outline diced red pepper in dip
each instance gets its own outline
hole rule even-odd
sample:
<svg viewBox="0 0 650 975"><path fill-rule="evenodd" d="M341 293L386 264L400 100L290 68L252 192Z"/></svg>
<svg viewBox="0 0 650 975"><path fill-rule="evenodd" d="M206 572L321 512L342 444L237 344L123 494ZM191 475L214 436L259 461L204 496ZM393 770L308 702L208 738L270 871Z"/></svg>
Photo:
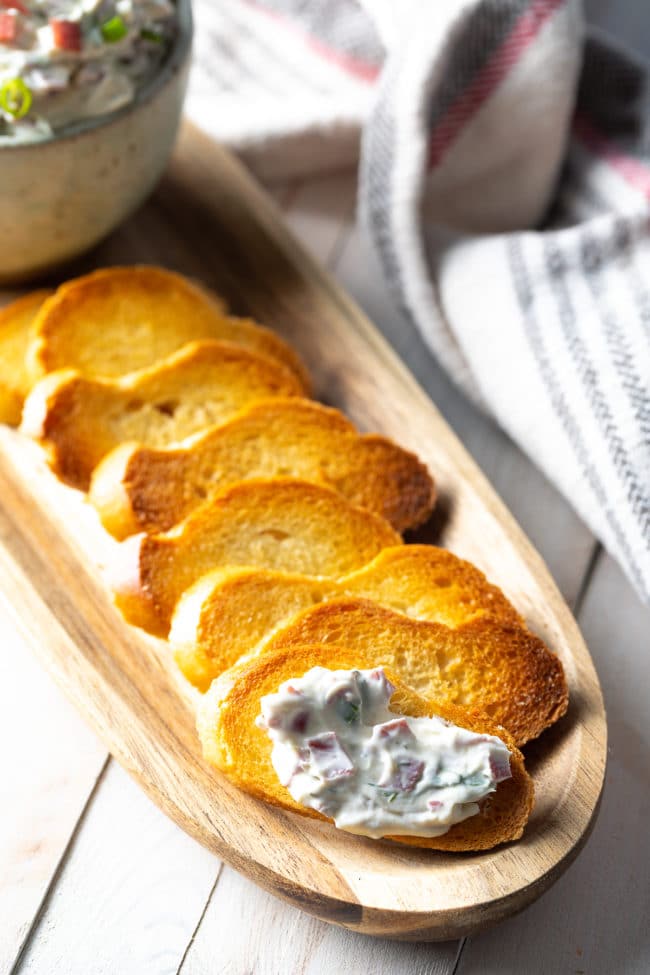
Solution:
<svg viewBox="0 0 650 975"><path fill-rule="evenodd" d="M414 736L405 718L400 718L387 722L379 726L379 735L381 738L402 739L405 741L413 740Z"/></svg>
<svg viewBox="0 0 650 975"><path fill-rule="evenodd" d="M17 38L19 29L17 17L9 12L0 13L0 43L7 44L11 44L15 42Z"/></svg>
<svg viewBox="0 0 650 975"><path fill-rule="evenodd" d="M290 725L290 731L295 732L302 733L306 731L309 719L309 712L305 710L301 711L298 711L292 719Z"/></svg>
<svg viewBox="0 0 650 975"><path fill-rule="evenodd" d="M326 781L343 776L350 776L354 770L353 765L335 733L331 732L326 732L306 740L311 753L311 759L315 769Z"/></svg>
<svg viewBox="0 0 650 975"><path fill-rule="evenodd" d="M55 19L51 19L50 24L52 31L54 43L58 49L70 51L81 51L81 31L80 24L74 21Z"/></svg>
<svg viewBox="0 0 650 975"><path fill-rule="evenodd" d="M507 756L500 760L490 757L490 768L495 781L498 783L510 778L512 773L510 769L509 756Z"/></svg>
<svg viewBox="0 0 650 975"><path fill-rule="evenodd" d="M403 792L408 792L412 791L421 778L424 770L424 762L413 759L405 759L400 761L390 783L395 790Z"/></svg>

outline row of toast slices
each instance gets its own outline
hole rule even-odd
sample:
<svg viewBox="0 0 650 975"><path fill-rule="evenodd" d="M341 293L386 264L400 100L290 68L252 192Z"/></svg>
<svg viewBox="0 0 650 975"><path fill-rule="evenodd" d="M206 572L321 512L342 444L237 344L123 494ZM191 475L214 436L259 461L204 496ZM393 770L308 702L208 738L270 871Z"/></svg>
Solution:
<svg viewBox="0 0 650 975"><path fill-rule="evenodd" d="M483 849L520 836L532 806L533 790L518 748L557 720L568 708L567 686L560 661L530 630L503 594L473 566L439 547L403 543L400 533L426 522L435 504L435 488L426 467L413 455L380 435L361 435L340 412L311 401L309 377L294 351L275 334L249 320L230 317L219 298L177 274L156 267L110 268L70 281L55 292L34 292L0 312L0 418L41 443L53 472L66 483L87 493L105 528L121 543L109 576L116 603L128 622L169 639L180 670L204 694L197 719L205 757L250 793L305 815L320 815L295 803L278 781L270 762L271 743L254 722L262 695L319 664L336 670L384 666L398 689L390 707L413 716L436 713L462 726L501 737L511 750L513 773L482 806L480 813L437 838L399 837L400 842L451 850Z"/></svg>

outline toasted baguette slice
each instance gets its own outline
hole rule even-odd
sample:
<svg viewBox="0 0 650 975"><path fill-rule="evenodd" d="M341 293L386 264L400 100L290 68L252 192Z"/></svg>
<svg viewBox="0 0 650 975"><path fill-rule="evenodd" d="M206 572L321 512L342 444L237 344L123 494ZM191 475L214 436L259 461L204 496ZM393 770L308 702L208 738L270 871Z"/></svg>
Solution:
<svg viewBox="0 0 650 975"><path fill-rule="evenodd" d="M136 266L101 269L63 284L43 307L36 321L28 356L28 365L34 380L60 368L72 368L89 377L118 377L150 366L192 341L207 339L231 342L281 362L295 375L306 393L310 384L305 369L295 352L273 332L249 320L230 317L225 312L223 302L215 295L180 275L158 267Z"/></svg>
<svg viewBox="0 0 650 975"><path fill-rule="evenodd" d="M315 643L344 646L351 650L372 655L376 663L384 665L395 672L417 692L430 699L482 710L493 720L507 728L519 746L538 735L565 713L568 705L568 690L561 662L536 636L519 626L498 622L487 617L479 618L453 629L438 623L412 619L364 599L336 599L302 612L262 643L256 653L283 647Z"/></svg>
<svg viewBox="0 0 650 975"><path fill-rule="evenodd" d="M329 576L338 576L366 563L384 547L399 544L401 539L386 521L366 510L355 507L331 489L292 479L241 481L200 508L167 534L134 536L121 543L121 554L110 576L116 603L128 621L156 633L166 633L177 601L185 590L209 570L226 565L252 565Z"/></svg>
<svg viewBox="0 0 650 975"><path fill-rule="evenodd" d="M72 486L87 490L93 469L106 454L122 442L137 440L156 449L179 441L204 428L227 420L248 403L275 395L300 396L303 390L297 379L279 363L230 343L203 341L189 344L157 365L115 380L90 379L70 370L61 370L46 377L35 386L25 403L22 430L39 441L46 450L51 467L58 476Z"/></svg>
<svg viewBox="0 0 650 975"><path fill-rule="evenodd" d="M32 385L31 378L25 362L31 327L39 310L45 301L53 292L47 289L31 292L0 309L0 422L15 426L20 423L23 402Z"/></svg>
<svg viewBox="0 0 650 975"><path fill-rule="evenodd" d="M119 540L140 531L163 532L188 515L194 508L235 482L254 477L292 476L335 488L354 504L382 515L399 531L415 527L427 519L433 507L435 494L432 480L424 465L413 455L381 436L358 434L352 424L338 411L311 401L279 398L255 403L226 423L193 438L187 446L157 451L134 444L125 444L110 453L94 472L89 496L105 528Z"/></svg>
<svg viewBox="0 0 650 975"><path fill-rule="evenodd" d="M522 619L499 589L489 583L478 569L444 549L423 545L403 545L384 549L366 566L337 580L251 568L218 569L201 578L183 594L176 607L169 636L177 663L187 678L202 691L207 690L212 680L256 646L276 628L286 623L298 613L318 603L348 595L367 598L414 618L440 623L453 627L487 615L503 623L524 626Z"/></svg>
<svg viewBox="0 0 650 975"><path fill-rule="evenodd" d="M284 681L301 677L315 665L335 669L371 669L384 663L370 651L368 656L348 647L302 645L278 650L227 671L215 682L200 704L197 725L205 757L238 786L256 797L304 816L325 820L321 814L296 802L279 781L271 762L272 743L267 734L256 726L255 721L261 710L261 696L275 692ZM525 770L523 758L510 735L484 715L442 702L424 699L406 686L395 672L387 671L388 675L396 690L391 700L391 708L396 714L417 717L438 716L457 725L481 734L495 735L503 740L510 753L511 778L499 783L494 794L484 801L478 814L450 828L446 834L436 838L386 837L401 843L446 851L463 851L487 849L501 843L517 839L521 836L533 804L533 783Z"/></svg>

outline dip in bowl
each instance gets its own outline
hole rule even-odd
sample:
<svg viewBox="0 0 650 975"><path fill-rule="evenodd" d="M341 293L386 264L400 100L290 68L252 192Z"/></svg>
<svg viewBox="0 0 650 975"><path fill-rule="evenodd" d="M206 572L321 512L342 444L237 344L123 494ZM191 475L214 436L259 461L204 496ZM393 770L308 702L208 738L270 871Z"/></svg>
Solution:
<svg viewBox="0 0 650 975"><path fill-rule="evenodd" d="M189 67L192 25L189 0L51 0L0 0L0 282L15 282L35 276L83 252L104 237L141 203L159 178L173 146L182 107Z"/></svg>

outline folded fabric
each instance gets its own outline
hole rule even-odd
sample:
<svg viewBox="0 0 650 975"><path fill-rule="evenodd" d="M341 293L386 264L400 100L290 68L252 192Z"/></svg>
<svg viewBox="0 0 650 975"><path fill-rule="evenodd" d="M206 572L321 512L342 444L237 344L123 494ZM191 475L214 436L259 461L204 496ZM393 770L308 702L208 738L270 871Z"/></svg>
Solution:
<svg viewBox="0 0 650 975"><path fill-rule="evenodd" d="M579 0L406 0L398 5L387 0L270 0L221 4L197 0L197 58L190 90L189 113L195 122L242 153L262 176L288 175L352 161L360 145L360 209L388 281L402 308L456 382L491 414L561 490L620 563L643 598L650 600L650 165L647 150L647 80L644 68L597 35L584 36Z"/></svg>

